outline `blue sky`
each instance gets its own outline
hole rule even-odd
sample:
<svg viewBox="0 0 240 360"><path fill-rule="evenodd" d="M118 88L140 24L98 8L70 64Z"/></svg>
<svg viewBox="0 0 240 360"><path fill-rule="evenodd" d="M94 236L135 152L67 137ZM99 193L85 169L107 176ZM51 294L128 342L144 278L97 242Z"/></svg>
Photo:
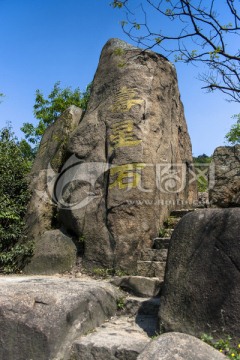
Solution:
<svg viewBox="0 0 240 360"><path fill-rule="evenodd" d="M20 128L24 122L30 122L37 123L33 116L33 108L36 89L41 89L46 96L51 90L56 81L61 81L62 86L80 87L83 91L93 77L97 67L100 54L102 48L109 38L116 37L129 42L129 38L122 32L119 22L123 19L123 13L108 6L111 0L0 0L0 91L6 95L3 102L0 106L0 127L4 126L10 120L17 137L23 137ZM220 93L208 94L201 90L202 83L196 79L201 69L180 63L176 64L182 101L184 105L186 118L195 156L204 153L210 155L217 146L225 145L224 136L234 121L231 117L234 113L239 113L239 104L226 102L224 95Z"/></svg>

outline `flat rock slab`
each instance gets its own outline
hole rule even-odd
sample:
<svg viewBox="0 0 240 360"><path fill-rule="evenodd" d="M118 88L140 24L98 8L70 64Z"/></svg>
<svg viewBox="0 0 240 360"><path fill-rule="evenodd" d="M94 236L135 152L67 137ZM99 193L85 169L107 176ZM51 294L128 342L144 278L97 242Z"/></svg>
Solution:
<svg viewBox="0 0 240 360"><path fill-rule="evenodd" d="M81 335L92 330L97 326L101 325L106 319L114 315L116 311L116 303L119 296L119 292L115 287L108 283L102 281L73 279L53 277L31 277L12 276L8 277L0 277L0 359L23 360L63 360L68 358L68 351L73 341Z"/></svg>
<svg viewBox="0 0 240 360"><path fill-rule="evenodd" d="M116 277L110 281L112 284L118 286L124 290L129 292L137 296L144 297L157 296L159 293L162 285L162 281L161 281L157 278L151 278L140 276L125 276L121 277Z"/></svg>
<svg viewBox="0 0 240 360"><path fill-rule="evenodd" d="M135 360L139 354L150 341L150 339L136 323L134 318L124 317L115 318L99 327L96 332L90 334L75 341L72 348L71 358L78 360L120 360Z"/></svg>
<svg viewBox="0 0 240 360"><path fill-rule="evenodd" d="M142 353L138 356L137 360L227 360L228 358L224 355L207 344L196 338L192 336L185 334L175 332L171 333L167 333L160 336L147 345Z"/></svg>

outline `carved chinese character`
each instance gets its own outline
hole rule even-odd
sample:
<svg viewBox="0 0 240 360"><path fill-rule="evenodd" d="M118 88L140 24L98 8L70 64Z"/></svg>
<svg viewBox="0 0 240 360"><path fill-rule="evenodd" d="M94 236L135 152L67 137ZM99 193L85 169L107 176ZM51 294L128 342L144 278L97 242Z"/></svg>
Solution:
<svg viewBox="0 0 240 360"><path fill-rule="evenodd" d="M110 169L110 178L115 180L110 184L109 188L112 189L112 188L127 189L136 188L139 184L141 180L141 170L147 165L140 163L137 163L133 164L129 164L117 166Z"/></svg>
<svg viewBox="0 0 240 360"><path fill-rule="evenodd" d="M143 100L139 99L134 99L135 95L135 93L133 89L130 89L126 87L123 87L115 96L114 102L112 106L111 107L111 111L114 112L125 112L129 111L132 107L133 106L137 104L142 104Z"/></svg>
<svg viewBox="0 0 240 360"><path fill-rule="evenodd" d="M122 147L126 147L128 146L130 147L138 145L143 140L139 140L135 139L133 131L133 122L130 120L120 122L116 123L112 126L112 133L110 136L110 140L113 147L114 148Z"/></svg>

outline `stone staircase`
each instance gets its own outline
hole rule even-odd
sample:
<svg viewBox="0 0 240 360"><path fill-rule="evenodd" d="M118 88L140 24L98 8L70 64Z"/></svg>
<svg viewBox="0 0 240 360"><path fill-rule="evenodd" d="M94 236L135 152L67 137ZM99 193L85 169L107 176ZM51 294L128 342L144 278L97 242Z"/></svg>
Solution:
<svg viewBox="0 0 240 360"><path fill-rule="evenodd" d="M136 276L130 276L122 278L114 278L111 282L120 285L120 289L125 288L127 283L130 293L123 292L123 297L119 303L117 314L101 325L92 332L80 337L73 342L71 349L71 353L69 360L122 360L135 360L152 338L158 334L158 314L160 302L159 296L154 296L160 290L160 283L158 279L143 278ZM143 281L150 296L146 297L135 296L142 293L142 288L141 281ZM121 284L118 283L121 279Z"/></svg>
<svg viewBox="0 0 240 360"><path fill-rule="evenodd" d="M169 218L164 222L163 226L160 230L160 236L154 239L153 242L152 248L142 250L140 259L137 264L137 274L141 276L150 277L157 277L163 281L164 277L167 255L169 245L171 236L173 231L175 227L182 217L193 210L183 209L185 210L175 210L171 212Z"/></svg>
<svg viewBox="0 0 240 360"><path fill-rule="evenodd" d="M171 212L170 216L164 224L160 232L162 236L154 239L152 248L143 250L138 265L138 276L127 276L115 277L109 280L114 285L120 288L124 297L119 299L117 314L91 332L80 337L73 342L71 349L71 355L69 360L135 360L152 338L159 335L158 316L160 301L160 291L163 283L167 256L170 239L174 228L182 217L193 210L176 210Z"/></svg>

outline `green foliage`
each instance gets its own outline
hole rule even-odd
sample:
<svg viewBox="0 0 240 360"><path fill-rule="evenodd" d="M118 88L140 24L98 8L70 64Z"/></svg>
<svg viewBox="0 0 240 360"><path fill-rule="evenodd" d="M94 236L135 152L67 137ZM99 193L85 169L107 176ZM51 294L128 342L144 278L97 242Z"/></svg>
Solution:
<svg viewBox="0 0 240 360"><path fill-rule="evenodd" d="M85 92L81 93L79 87L73 90L69 87L62 89L60 86L60 82L56 82L52 90L49 95L45 98L42 92L38 89L36 93L34 109L34 114L35 118L39 120L38 124L35 126L30 123L24 123L21 129L25 134L26 139L31 143L36 145L40 143L41 138L45 131L48 126L55 122L60 115L70 106L73 105L77 106L81 108L85 111L87 107L90 96L91 88L91 84L89 84Z"/></svg>
<svg viewBox="0 0 240 360"><path fill-rule="evenodd" d="M164 225L166 229L170 229L175 227L176 223L176 218L172 216L169 216L166 220L165 222L164 220Z"/></svg>
<svg viewBox="0 0 240 360"><path fill-rule="evenodd" d="M123 310L125 306L125 301L124 297L119 297L121 298L118 298L116 302L117 306L117 310Z"/></svg>
<svg viewBox="0 0 240 360"><path fill-rule="evenodd" d="M24 224L23 220L27 203L29 199L29 194L28 189L27 178L31 165L31 151L29 154L29 149L24 142L18 142L11 130L10 126L3 128L0 132L0 176L1 180L0 185L0 272L14 272L18 270L20 265L19 260L23 256L28 255L31 251L31 244L19 244L19 240L23 238L23 234Z"/></svg>
<svg viewBox="0 0 240 360"><path fill-rule="evenodd" d="M78 243L83 243L81 244L85 243L85 239L86 240L84 235L83 235L81 236L80 236L78 241L80 242Z"/></svg>
<svg viewBox="0 0 240 360"><path fill-rule="evenodd" d="M195 169L196 172L200 174L202 173L204 175L197 176L197 181L198 191L200 192L204 192L208 191L208 177L209 171L208 167L206 173L203 168L203 165L210 165L211 161L212 161L212 157L207 156L206 154L203 154L196 157L193 157L193 161ZM199 169L199 173L198 171Z"/></svg>
<svg viewBox="0 0 240 360"><path fill-rule="evenodd" d="M114 273L115 276L119 276L119 277L123 276L127 276L128 274L126 271L122 270L115 270Z"/></svg>
<svg viewBox="0 0 240 360"><path fill-rule="evenodd" d="M113 276L115 272L115 270L114 269L104 268L94 268L93 271L93 275L95 275L97 277L103 278L107 278Z"/></svg>
<svg viewBox="0 0 240 360"><path fill-rule="evenodd" d="M140 30L141 27L140 24L136 23L133 24L135 25L133 25L136 30Z"/></svg>
<svg viewBox="0 0 240 360"><path fill-rule="evenodd" d="M240 144L240 114L237 114L233 116L233 118L238 120L237 121L234 125L233 124L230 130L226 135L225 137L227 141L233 145L238 144Z"/></svg>
<svg viewBox="0 0 240 360"><path fill-rule="evenodd" d="M113 55L120 56L121 56L125 54L125 50L121 48L116 48L113 53L115 54Z"/></svg>
<svg viewBox="0 0 240 360"><path fill-rule="evenodd" d="M121 270L117 270L112 268L95 268L92 270L92 274L97 277L104 278L108 278L114 276L123 276L128 275L125 271Z"/></svg>
<svg viewBox="0 0 240 360"><path fill-rule="evenodd" d="M231 341L233 339L229 336L225 337L227 338L225 339L214 340L213 337L207 334L203 334L201 337L201 340L213 347L225 355L229 358L235 360L240 360L240 345L239 343L236 348L231 345Z"/></svg>
<svg viewBox="0 0 240 360"><path fill-rule="evenodd" d="M162 238L166 237L168 233L166 228L160 228L158 236L161 238Z"/></svg>
<svg viewBox="0 0 240 360"><path fill-rule="evenodd" d="M239 12L239 1L230 0L221 2L222 7L219 9L218 2L213 0L209 1L163 0L159 1L141 0L136 1L126 0L112 0L110 4L113 8L118 9L124 13L124 18L120 23L122 27L124 34L128 35L130 39L145 49L151 49L157 46L162 51L164 55L176 61L195 64L201 63L204 64L204 68L210 70L199 75L199 79L207 85L203 87L210 92L219 90L226 94L234 101L240 102L240 88L239 84L240 58L240 54L238 45L238 38L240 33ZM158 16L158 22L159 26L156 30L155 22L151 21L153 12ZM173 21L176 26L172 26Z"/></svg>
<svg viewBox="0 0 240 360"><path fill-rule="evenodd" d="M112 7L115 8L119 8L119 9L123 7L124 4L123 1L120 1L114 0L111 4Z"/></svg>
<svg viewBox="0 0 240 360"><path fill-rule="evenodd" d="M177 220L176 217L172 216L169 216L163 223L163 225L159 230L158 236L161 238L171 237L172 231L175 227L178 222L178 218Z"/></svg>

